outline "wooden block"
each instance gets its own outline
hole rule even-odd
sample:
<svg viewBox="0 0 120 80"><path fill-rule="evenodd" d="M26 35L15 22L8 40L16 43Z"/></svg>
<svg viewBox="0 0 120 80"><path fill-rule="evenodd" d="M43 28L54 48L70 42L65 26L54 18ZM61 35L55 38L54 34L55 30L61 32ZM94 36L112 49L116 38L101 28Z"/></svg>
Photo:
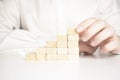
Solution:
<svg viewBox="0 0 120 80"><path fill-rule="evenodd" d="M46 48L56 48L57 46L57 45L56 41L47 41L46 44Z"/></svg>
<svg viewBox="0 0 120 80"><path fill-rule="evenodd" d="M68 41L73 40L77 40L75 41L79 40L79 35L77 34L73 34L75 35L68 35Z"/></svg>
<svg viewBox="0 0 120 80"><path fill-rule="evenodd" d="M35 50L35 53L38 54L46 54L46 48L39 48Z"/></svg>
<svg viewBox="0 0 120 80"><path fill-rule="evenodd" d="M68 51L69 55L79 55L79 48L68 48Z"/></svg>
<svg viewBox="0 0 120 80"><path fill-rule="evenodd" d="M77 34L77 33L74 27L73 28L69 28L68 27L67 32L68 36L70 34Z"/></svg>
<svg viewBox="0 0 120 80"><path fill-rule="evenodd" d="M69 60L69 55L57 55L57 60Z"/></svg>
<svg viewBox="0 0 120 80"><path fill-rule="evenodd" d="M36 54L33 52L29 52L31 53L27 53L25 56L25 60L29 60L27 61L32 60L36 60Z"/></svg>
<svg viewBox="0 0 120 80"><path fill-rule="evenodd" d="M57 44L57 48L67 48L67 41L58 41Z"/></svg>
<svg viewBox="0 0 120 80"><path fill-rule="evenodd" d="M47 50L47 55L53 55L57 54L57 48L46 48Z"/></svg>
<svg viewBox="0 0 120 80"><path fill-rule="evenodd" d="M79 48L79 42L77 41L68 41L68 48Z"/></svg>
<svg viewBox="0 0 120 80"><path fill-rule="evenodd" d="M37 60L44 61L48 60L47 59L47 55L45 54L39 54L41 53L37 54L36 55Z"/></svg>
<svg viewBox="0 0 120 80"><path fill-rule="evenodd" d="M47 61L56 61L57 59L57 54L53 55L48 54L47 57Z"/></svg>
<svg viewBox="0 0 120 80"><path fill-rule="evenodd" d="M57 41L67 41L67 34L65 35L58 35L57 37Z"/></svg>
<svg viewBox="0 0 120 80"><path fill-rule="evenodd" d="M63 54L61 55L66 54L67 56L68 52L68 48L58 48L57 52L59 56L60 55Z"/></svg>
<svg viewBox="0 0 120 80"><path fill-rule="evenodd" d="M78 62L79 60L79 55L69 55L69 61Z"/></svg>

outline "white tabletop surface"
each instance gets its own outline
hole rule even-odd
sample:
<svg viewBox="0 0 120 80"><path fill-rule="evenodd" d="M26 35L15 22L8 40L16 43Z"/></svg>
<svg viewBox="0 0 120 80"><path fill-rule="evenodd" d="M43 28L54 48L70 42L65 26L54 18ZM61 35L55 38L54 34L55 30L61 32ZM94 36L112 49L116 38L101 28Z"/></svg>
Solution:
<svg viewBox="0 0 120 80"><path fill-rule="evenodd" d="M76 58L76 61L49 61L45 62L35 61L25 61L23 57L21 55L15 54L9 54L4 55L0 55L0 80L120 80L120 57L119 55L106 57L102 57L86 56L82 56L77 60Z"/></svg>

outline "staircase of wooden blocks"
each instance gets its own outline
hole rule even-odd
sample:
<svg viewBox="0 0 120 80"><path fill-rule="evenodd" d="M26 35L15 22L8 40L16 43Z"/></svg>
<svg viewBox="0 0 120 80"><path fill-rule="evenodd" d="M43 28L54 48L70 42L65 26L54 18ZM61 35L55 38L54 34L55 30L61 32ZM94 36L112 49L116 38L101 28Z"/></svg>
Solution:
<svg viewBox="0 0 120 80"><path fill-rule="evenodd" d="M74 55L75 56L79 57L79 44L78 46L79 42L78 44L79 40L79 37L75 30L75 28L68 28L67 30L67 34L65 35L59 35L57 36L57 40L55 41L47 41L46 43L46 47L42 48L37 48L39 49L35 50L35 52L30 53L26 54L25 59L28 60L38 60L42 61L57 60L68 60L72 58L70 57L74 57L75 59Z"/></svg>

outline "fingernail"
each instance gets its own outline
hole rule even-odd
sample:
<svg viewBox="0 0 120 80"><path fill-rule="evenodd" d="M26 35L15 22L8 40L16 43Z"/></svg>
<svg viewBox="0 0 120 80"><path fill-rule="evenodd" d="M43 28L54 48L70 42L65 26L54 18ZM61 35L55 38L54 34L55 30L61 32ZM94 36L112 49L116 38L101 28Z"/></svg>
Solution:
<svg viewBox="0 0 120 80"><path fill-rule="evenodd" d="M81 26L77 28L77 32L82 32L82 26Z"/></svg>
<svg viewBox="0 0 120 80"><path fill-rule="evenodd" d="M96 46L96 43L95 42L91 42L91 46Z"/></svg>

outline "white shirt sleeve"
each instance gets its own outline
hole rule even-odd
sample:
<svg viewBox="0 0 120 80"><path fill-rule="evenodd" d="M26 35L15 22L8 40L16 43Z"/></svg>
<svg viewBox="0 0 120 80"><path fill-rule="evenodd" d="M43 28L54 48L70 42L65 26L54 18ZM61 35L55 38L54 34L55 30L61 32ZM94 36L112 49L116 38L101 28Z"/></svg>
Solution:
<svg viewBox="0 0 120 80"><path fill-rule="evenodd" d="M42 46L44 44L44 40L42 43L41 40L39 39L33 34L26 30L20 30L20 16L19 7L19 3L18 1L20 0L0 0L0 51L5 50L11 49L26 48L35 47Z"/></svg>
<svg viewBox="0 0 120 80"><path fill-rule="evenodd" d="M115 28L115 32L119 35L120 35L120 1L118 0L98 0L98 4L99 4L97 9L96 14L97 17L102 19L106 21L108 23L113 27L114 30Z"/></svg>

